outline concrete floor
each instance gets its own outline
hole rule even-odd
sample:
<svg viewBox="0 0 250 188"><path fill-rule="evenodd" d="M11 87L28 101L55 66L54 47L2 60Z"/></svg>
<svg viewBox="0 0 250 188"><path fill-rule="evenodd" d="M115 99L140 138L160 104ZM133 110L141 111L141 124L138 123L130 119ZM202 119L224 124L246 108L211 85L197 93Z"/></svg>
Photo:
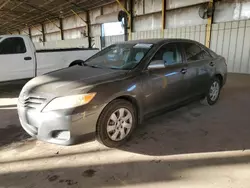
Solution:
<svg viewBox="0 0 250 188"><path fill-rule="evenodd" d="M250 76L231 74L226 85L222 92L220 101L214 107L207 107L195 102L172 112L166 113L151 119L138 128L133 137L125 147L118 149L109 149L99 144L95 141L79 145L67 147L54 145L34 140L28 137L20 127L14 104L21 85L12 85L11 88L19 88L12 90L0 89L0 187L23 188L37 187L41 188L64 187L144 187L166 187L173 188L177 187L204 188L213 187L225 188L234 187L239 188L250 187L249 179L250 175L250 98Z"/></svg>

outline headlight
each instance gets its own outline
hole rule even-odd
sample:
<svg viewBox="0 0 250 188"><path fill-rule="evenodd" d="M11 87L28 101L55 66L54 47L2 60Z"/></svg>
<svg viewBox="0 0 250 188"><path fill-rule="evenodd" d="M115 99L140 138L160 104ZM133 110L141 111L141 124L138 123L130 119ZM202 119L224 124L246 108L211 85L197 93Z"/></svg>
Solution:
<svg viewBox="0 0 250 188"><path fill-rule="evenodd" d="M89 94L76 95L61 97L53 99L43 110L43 112L47 112L48 111L64 109L77 107L88 103L93 99L96 94L97 93L87 93Z"/></svg>

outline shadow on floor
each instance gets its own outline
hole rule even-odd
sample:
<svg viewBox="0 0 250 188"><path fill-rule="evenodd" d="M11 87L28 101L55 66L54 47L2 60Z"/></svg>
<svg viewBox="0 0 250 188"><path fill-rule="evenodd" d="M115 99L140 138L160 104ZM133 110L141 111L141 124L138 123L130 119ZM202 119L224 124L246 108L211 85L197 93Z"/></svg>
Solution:
<svg viewBox="0 0 250 188"><path fill-rule="evenodd" d="M18 97L20 92L23 87L29 80L22 80L18 81L7 82L1 83L0 81L0 98L14 98Z"/></svg>
<svg viewBox="0 0 250 188"><path fill-rule="evenodd" d="M203 174L205 172L209 174L209 180L218 179L219 171L219 167L223 167L232 165L247 164L250 162L250 155L243 156L212 157L207 158L203 156L203 157L195 159L187 159L157 160L135 161L95 165L80 165L73 167L66 167L62 166L48 170L38 169L42 167L34 166L33 170L26 170L19 172L14 172L6 174L0 174L0 184L4 187L17 187L21 188L28 187L44 188L65 187L71 186L72 188L77 187L108 187L106 186L116 187L134 185L144 187L144 185L151 185L158 186L154 183L161 183L180 181L182 180L183 186L193 180L197 180L197 171L200 170ZM207 177L199 176L199 182L204 181L206 186L214 184L208 181ZM228 177L229 180L232 177Z"/></svg>
<svg viewBox="0 0 250 188"><path fill-rule="evenodd" d="M0 128L0 148L1 148L5 146L9 146L11 144L16 143L20 145L21 143L19 142L23 142L27 140L27 139L31 137L25 132L21 126L13 125L8 125L8 126L4 128Z"/></svg>
<svg viewBox="0 0 250 188"><path fill-rule="evenodd" d="M19 143L20 141L24 141L28 138L31 137L21 128L19 120L17 114L16 104L12 104L13 102L12 98L17 98L22 88L28 80L22 80L20 81L16 81L5 83L0 83L0 100L3 99L6 101L4 104L0 104L0 148L7 146L14 143ZM10 104L8 104L8 100L10 100Z"/></svg>

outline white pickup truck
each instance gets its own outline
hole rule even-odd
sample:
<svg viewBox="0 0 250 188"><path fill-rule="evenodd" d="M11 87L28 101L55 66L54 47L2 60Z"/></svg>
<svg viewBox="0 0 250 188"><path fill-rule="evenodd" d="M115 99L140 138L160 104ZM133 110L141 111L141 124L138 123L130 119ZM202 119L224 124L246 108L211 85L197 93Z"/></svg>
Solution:
<svg viewBox="0 0 250 188"><path fill-rule="evenodd" d="M98 49L90 49L78 48L62 49L40 50L36 50L34 44L28 36L16 35L0 35L0 82L32 78L33 77L52 71L82 63L86 59L98 52Z"/></svg>

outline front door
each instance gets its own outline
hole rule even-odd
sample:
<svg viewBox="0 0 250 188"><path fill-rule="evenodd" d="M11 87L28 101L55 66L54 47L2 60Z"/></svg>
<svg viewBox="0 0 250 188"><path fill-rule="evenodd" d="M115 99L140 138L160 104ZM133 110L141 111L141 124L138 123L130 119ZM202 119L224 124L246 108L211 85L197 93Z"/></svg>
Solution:
<svg viewBox="0 0 250 188"><path fill-rule="evenodd" d="M34 59L32 59L33 55L30 51L31 50L27 50L24 40L20 37L8 37L10 38L3 39L0 43L0 82L3 81L17 80L20 79L30 78L34 76Z"/></svg>
<svg viewBox="0 0 250 188"><path fill-rule="evenodd" d="M143 79L143 88L145 104L145 113L150 113L170 106L179 102L184 99L187 91L187 85L184 76L186 72L186 64L184 64L182 60L182 56L179 49L179 45L174 43L169 43L162 46L156 53L149 64L149 65L155 63L153 62L162 61L165 63L165 67L161 68L152 69L148 69Z"/></svg>

